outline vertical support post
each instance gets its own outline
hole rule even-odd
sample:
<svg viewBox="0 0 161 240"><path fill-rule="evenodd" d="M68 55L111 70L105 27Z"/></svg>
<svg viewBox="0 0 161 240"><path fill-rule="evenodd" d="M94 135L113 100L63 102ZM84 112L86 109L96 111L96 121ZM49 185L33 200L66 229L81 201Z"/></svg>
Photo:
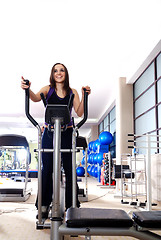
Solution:
<svg viewBox="0 0 161 240"><path fill-rule="evenodd" d="M37 225L39 225L43 224L42 221L42 167L41 158L42 160L41 156L42 152L41 154L41 129L39 125L37 125L38 131L38 220Z"/></svg>
<svg viewBox="0 0 161 240"><path fill-rule="evenodd" d="M86 147L85 154L85 190L86 194L85 195L87 199L88 197L88 189L87 176L87 149Z"/></svg>
<svg viewBox="0 0 161 240"><path fill-rule="evenodd" d="M146 164L147 180L147 210L150 211L151 211L152 207L151 208L152 204L152 198L151 183L151 149L150 136L151 135L147 134L147 153Z"/></svg>
<svg viewBox="0 0 161 240"><path fill-rule="evenodd" d="M61 126L58 119L56 119L55 122L54 130L53 143L54 148L53 157L53 200L52 209L52 213L54 217L58 217L60 214L60 207L59 209L60 202L59 204L60 196L60 163L61 165L60 158L60 153L61 135Z"/></svg>
<svg viewBox="0 0 161 240"><path fill-rule="evenodd" d="M53 240L60 240L59 227L62 223L61 213L60 206L60 182L61 176L60 172L61 166L60 155L61 137L61 126L60 121L61 123L61 119L55 119L54 130L53 144L54 144L53 163L53 194L52 209L51 226L51 230L50 239Z"/></svg>
<svg viewBox="0 0 161 240"><path fill-rule="evenodd" d="M72 207L75 208L76 208L76 204L77 200L76 197L76 193L77 189L76 188L77 184L76 179L77 179L76 172L76 136L77 126L74 130L73 128L72 143Z"/></svg>
<svg viewBox="0 0 161 240"><path fill-rule="evenodd" d="M27 147L26 151L27 149L26 163L26 168L25 181L25 186L24 191L26 196L27 185L28 183L28 171L29 159L30 155L29 157L29 147Z"/></svg>
<svg viewBox="0 0 161 240"><path fill-rule="evenodd" d="M109 169L109 189L111 186L111 152L108 153Z"/></svg>
<svg viewBox="0 0 161 240"><path fill-rule="evenodd" d="M131 180L131 184L130 185L131 185L131 200L133 202L133 196L135 196L133 195L133 178L132 178L132 174L133 174L133 164L132 164L132 158L131 155L129 156L130 164L129 165L130 165L130 169L131 169L131 178L130 179ZM134 155L134 159L136 160L135 158L136 158L136 154ZM136 173L134 169L134 173L136 175ZM135 181L135 178L134 178L134 181ZM136 176L135 177L136 177Z"/></svg>
<svg viewBox="0 0 161 240"><path fill-rule="evenodd" d="M121 163L120 161L121 165L121 190L122 202L123 202L124 194L123 190L124 192L123 185L123 167L122 166L123 162L123 158L122 160L123 156L122 154L121 157Z"/></svg>
<svg viewBox="0 0 161 240"><path fill-rule="evenodd" d="M134 157L135 161L134 160L135 167L135 171L134 169L135 175L134 181L135 187L135 200L138 201L138 197L137 188L137 183L138 179L136 179L137 165L137 158L136 153L134 153Z"/></svg>

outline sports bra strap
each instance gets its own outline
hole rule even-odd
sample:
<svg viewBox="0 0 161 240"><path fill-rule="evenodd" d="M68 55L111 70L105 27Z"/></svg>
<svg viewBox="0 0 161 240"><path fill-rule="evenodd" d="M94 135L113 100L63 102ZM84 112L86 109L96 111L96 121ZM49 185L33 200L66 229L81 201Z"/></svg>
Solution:
<svg viewBox="0 0 161 240"><path fill-rule="evenodd" d="M49 99L50 98L54 91L54 87L51 88L51 86L47 95L46 99L47 103Z"/></svg>

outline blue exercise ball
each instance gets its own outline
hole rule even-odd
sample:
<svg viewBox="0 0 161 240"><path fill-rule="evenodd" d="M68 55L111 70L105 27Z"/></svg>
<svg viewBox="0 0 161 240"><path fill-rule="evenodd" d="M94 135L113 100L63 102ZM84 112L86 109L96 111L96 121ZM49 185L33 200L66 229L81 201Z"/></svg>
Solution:
<svg viewBox="0 0 161 240"><path fill-rule="evenodd" d="M97 165L94 169L94 177L97 178L98 174L98 170Z"/></svg>
<svg viewBox="0 0 161 240"><path fill-rule="evenodd" d="M91 164L93 164L93 153L92 153L88 155L88 159L87 162Z"/></svg>
<svg viewBox="0 0 161 240"><path fill-rule="evenodd" d="M88 148L90 154L91 151L91 143L89 141Z"/></svg>
<svg viewBox="0 0 161 240"><path fill-rule="evenodd" d="M92 165L89 173L92 177L93 176L93 172L95 167L96 166Z"/></svg>
<svg viewBox="0 0 161 240"><path fill-rule="evenodd" d="M83 167L79 166L79 168L78 166L76 170L77 176L81 177L84 176L85 173L85 169Z"/></svg>
<svg viewBox="0 0 161 240"><path fill-rule="evenodd" d="M93 167L91 169L91 174L94 178L95 165L93 165Z"/></svg>
<svg viewBox="0 0 161 240"><path fill-rule="evenodd" d="M94 141L93 147L93 151L95 151L96 152L98 148L98 147L100 144L100 143L99 139L98 139Z"/></svg>
<svg viewBox="0 0 161 240"><path fill-rule="evenodd" d="M87 154L90 154L90 150L88 148L87 150Z"/></svg>
<svg viewBox="0 0 161 240"><path fill-rule="evenodd" d="M90 153L87 158L87 162L90 163L91 163L90 160Z"/></svg>
<svg viewBox="0 0 161 240"><path fill-rule="evenodd" d="M87 170L88 175L89 174L91 169L91 165L88 165Z"/></svg>
<svg viewBox="0 0 161 240"><path fill-rule="evenodd" d="M85 165L85 157L83 157L81 161L81 164L84 165Z"/></svg>
<svg viewBox="0 0 161 240"><path fill-rule="evenodd" d="M101 152L97 154L97 162L101 167L102 164L103 158L104 160L103 153Z"/></svg>
<svg viewBox="0 0 161 240"><path fill-rule="evenodd" d="M89 142L89 143L88 147L91 152L93 149L93 145L94 141L93 141Z"/></svg>
<svg viewBox="0 0 161 240"><path fill-rule="evenodd" d="M113 139L113 137L111 133L107 131L102 132L99 136L99 140L101 145L108 145L112 143Z"/></svg>
<svg viewBox="0 0 161 240"><path fill-rule="evenodd" d="M93 152L94 150L94 145L95 141L92 141L91 147L92 149Z"/></svg>
<svg viewBox="0 0 161 240"><path fill-rule="evenodd" d="M92 153L91 152L90 161L92 165L93 163L94 155L96 154Z"/></svg>
<svg viewBox="0 0 161 240"><path fill-rule="evenodd" d="M98 153L94 154L93 160L93 164L97 164L97 154Z"/></svg>

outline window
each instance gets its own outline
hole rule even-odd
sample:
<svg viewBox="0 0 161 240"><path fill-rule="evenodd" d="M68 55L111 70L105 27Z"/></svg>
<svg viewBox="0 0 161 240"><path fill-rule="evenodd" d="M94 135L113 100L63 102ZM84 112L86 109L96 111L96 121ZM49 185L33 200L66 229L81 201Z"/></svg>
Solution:
<svg viewBox="0 0 161 240"><path fill-rule="evenodd" d="M161 77L161 52L157 58L157 78Z"/></svg>
<svg viewBox="0 0 161 240"><path fill-rule="evenodd" d="M107 115L104 119L99 125L98 128L99 134L104 131L108 131L113 135L113 139L114 139L112 143L110 145L110 150L112 158L115 158L116 156L116 111L115 106Z"/></svg>
<svg viewBox="0 0 161 240"><path fill-rule="evenodd" d="M149 133L151 135L157 135L161 134L161 53L159 53L159 55L154 59L153 60L149 66L137 80L134 84L133 86L134 92L134 117L135 135L141 135ZM151 149L151 153L157 153L161 152L161 150L157 149L157 144L154 142L150 144L152 145L150 146L155 147L155 149ZM157 141L157 137L153 137L152 136L151 141ZM146 153L146 152L145 148L142 148L140 153ZM159 143L159 147L161 148L161 143ZM140 145L141 147L141 143L137 143Z"/></svg>
<svg viewBox="0 0 161 240"><path fill-rule="evenodd" d="M145 135L144 136L137 138L137 142L136 145L138 148L137 152L140 154L144 154L145 155L147 153L148 149L147 150L148 142L148 137L149 136ZM150 138L149 138L152 149L151 150L151 154L155 154L157 151L157 143L155 142L157 139L155 135L157 134L154 132L148 135L150 135Z"/></svg>
<svg viewBox="0 0 161 240"><path fill-rule="evenodd" d="M115 107L110 111L109 116L110 114L110 123L115 120L116 116L116 112L115 109L116 111Z"/></svg>
<svg viewBox="0 0 161 240"><path fill-rule="evenodd" d="M161 131L160 129L158 133L159 135L160 137L161 135ZM158 141L161 141L161 137L160 138L159 136ZM161 149L159 149L159 153L161 153Z"/></svg>
<svg viewBox="0 0 161 240"><path fill-rule="evenodd" d="M109 115L107 115L104 120L104 131L109 131Z"/></svg>
<svg viewBox="0 0 161 240"><path fill-rule="evenodd" d="M110 132L112 135L115 131L116 133L116 111L115 107L114 107L109 114L110 120Z"/></svg>
<svg viewBox="0 0 161 240"><path fill-rule="evenodd" d="M155 128L156 130L155 121L155 109L153 109L149 111L145 114L135 120L135 133L136 135L140 135L153 131Z"/></svg>
<svg viewBox="0 0 161 240"><path fill-rule="evenodd" d="M114 121L110 123L110 133L113 134L114 134L115 131L116 133L116 120L114 120Z"/></svg>
<svg viewBox="0 0 161 240"><path fill-rule="evenodd" d="M104 126L103 128L103 123L102 121L99 125L99 135L102 131L103 133Z"/></svg>
<svg viewBox="0 0 161 240"><path fill-rule="evenodd" d="M157 89L158 99L158 103L161 102L161 78L157 83Z"/></svg>
<svg viewBox="0 0 161 240"><path fill-rule="evenodd" d="M158 124L159 126L157 127L161 128L161 103L158 107Z"/></svg>
<svg viewBox="0 0 161 240"><path fill-rule="evenodd" d="M154 83L154 63L152 63L148 68L140 77L136 82L134 85L134 99L135 99L142 93L153 83Z"/></svg>
<svg viewBox="0 0 161 240"><path fill-rule="evenodd" d="M138 98L135 102L135 118L142 114L142 113L147 111L149 109L155 105L155 95L154 84L151 88Z"/></svg>

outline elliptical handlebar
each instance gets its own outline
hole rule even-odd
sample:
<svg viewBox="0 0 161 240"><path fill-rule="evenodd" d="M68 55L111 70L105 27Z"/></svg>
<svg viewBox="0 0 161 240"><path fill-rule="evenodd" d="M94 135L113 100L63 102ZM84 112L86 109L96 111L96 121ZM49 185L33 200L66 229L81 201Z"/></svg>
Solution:
<svg viewBox="0 0 161 240"><path fill-rule="evenodd" d="M45 107L46 107L47 103L46 99L43 93L40 93L40 95Z"/></svg>
<svg viewBox="0 0 161 240"><path fill-rule="evenodd" d="M72 94L69 100L68 106L69 110L70 112L71 110L73 105L74 95L75 94Z"/></svg>
<svg viewBox="0 0 161 240"><path fill-rule="evenodd" d="M79 129L86 121L88 117L88 92L86 88L82 89L84 90L84 116L82 120L76 125L76 128Z"/></svg>
<svg viewBox="0 0 161 240"><path fill-rule="evenodd" d="M27 117L35 127L39 126L39 125L34 118L30 115L29 110L29 100L30 96L29 92L29 88L25 89L25 112ZM82 120L76 125L76 128L79 129L86 121L88 117L88 92L84 87L83 91L84 89L84 116ZM69 110L71 110L73 102L74 96L74 94L73 94L70 100L70 102L68 106ZM40 95L45 107L46 107L47 103L47 102L45 98L43 93L40 94ZM29 86L29 80L24 80L28 86Z"/></svg>
<svg viewBox="0 0 161 240"><path fill-rule="evenodd" d="M39 126L39 125L34 118L30 115L29 110L29 100L30 96L29 92L29 88L27 89L25 89L25 112L27 117L35 127ZM27 83L25 84L29 86L29 80L23 80Z"/></svg>

